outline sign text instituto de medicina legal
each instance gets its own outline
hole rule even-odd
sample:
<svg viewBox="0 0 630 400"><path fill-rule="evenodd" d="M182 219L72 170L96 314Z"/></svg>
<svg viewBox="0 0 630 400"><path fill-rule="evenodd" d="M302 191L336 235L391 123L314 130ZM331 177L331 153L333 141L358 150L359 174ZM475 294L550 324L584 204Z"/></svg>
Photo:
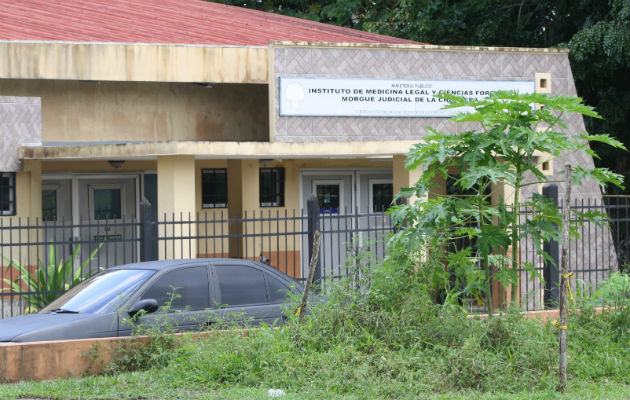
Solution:
<svg viewBox="0 0 630 400"><path fill-rule="evenodd" d="M441 110L446 101L433 96L439 93L449 93L471 99L482 99L494 91L511 90L523 93L532 93L535 89L534 81L491 81L459 80L417 80L324 78L280 77L280 116L337 116L360 117L450 117L464 110L460 109Z"/></svg>

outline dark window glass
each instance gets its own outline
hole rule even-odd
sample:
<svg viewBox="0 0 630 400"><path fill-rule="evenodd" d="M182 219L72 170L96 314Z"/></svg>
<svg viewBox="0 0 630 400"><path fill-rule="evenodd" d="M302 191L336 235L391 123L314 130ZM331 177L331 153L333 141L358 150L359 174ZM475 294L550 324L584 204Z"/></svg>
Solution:
<svg viewBox="0 0 630 400"><path fill-rule="evenodd" d="M393 199L393 185L390 183L376 183L372 185L372 212L383 212L387 210L390 206Z"/></svg>
<svg viewBox="0 0 630 400"><path fill-rule="evenodd" d="M476 184L474 188L465 189L460 186L457 182L461 177L458 175L448 175L446 182L446 194L450 196L462 197L471 196L475 195L475 189L477 186Z"/></svg>
<svg viewBox="0 0 630 400"><path fill-rule="evenodd" d="M318 200L321 213L340 213L340 184L317 184L316 189L317 193L316 193Z"/></svg>
<svg viewBox="0 0 630 400"><path fill-rule="evenodd" d="M285 179L284 168L261 168L259 174L259 179L260 185L259 192L260 206L265 207L271 206L280 207L284 206L284 193Z"/></svg>
<svg viewBox="0 0 630 400"><path fill-rule="evenodd" d="M16 215L15 185L15 173L7 172L2 172L0 175L0 215Z"/></svg>
<svg viewBox="0 0 630 400"><path fill-rule="evenodd" d="M94 220L115 219L122 219L121 194L121 188L93 188L93 194Z"/></svg>
<svg viewBox="0 0 630 400"><path fill-rule="evenodd" d="M270 274L267 274L266 277L270 303L282 303L286 300L289 293L289 288L281 281Z"/></svg>
<svg viewBox="0 0 630 400"><path fill-rule="evenodd" d="M104 313L113 312L125 302L133 292L155 273L153 270L112 270L101 274L97 275L79 284L41 310L40 313L44 313L61 308L65 310L86 313Z"/></svg>
<svg viewBox="0 0 630 400"><path fill-rule="evenodd" d="M480 189L478 184L476 184L471 188L466 189L461 187L457 182L461 179L461 175L448 175L446 182L446 194L449 196L463 198L476 196L476 191ZM476 251L476 240L465 236L460 238L459 238L452 241L449 246L449 251L454 252L470 246ZM468 227L477 227L480 225L480 221L471 218L468 223ZM489 201L489 197L491 193L491 189L489 185L483 195L488 197L484 200ZM487 220L486 223L492 223L491 220Z"/></svg>
<svg viewBox="0 0 630 400"><path fill-rule="evenodd" d="M42 189L42 215L43 221L51 222L57 220L57 189Z"/></svg>
<svg viewBox="0 0 630 400"><path fill-rule="evenodd" d="M253 267L238 265L218 265L215 267L218 277L219 285L221 292L221 303L225 305L234 306L254 304L263 304L268 302L263 272Z"/></svg>
<svg viewBox="0 0 630 400"><path fill-rule="evenodd" d="M227 207L227 169L202 169L202 202L203 208L222 208Z"/></svg>
<svg viewBox="0 0 630 400"><path fill-rule="evenodd" d="M144 299L151 298L156 299L161 309L170 301L170 309L175 310L202 310L210 307L209 290L207 275L207 268L203 266L196 267L182 268L167 273L163 275L146 291L142 297Z"/></svg>

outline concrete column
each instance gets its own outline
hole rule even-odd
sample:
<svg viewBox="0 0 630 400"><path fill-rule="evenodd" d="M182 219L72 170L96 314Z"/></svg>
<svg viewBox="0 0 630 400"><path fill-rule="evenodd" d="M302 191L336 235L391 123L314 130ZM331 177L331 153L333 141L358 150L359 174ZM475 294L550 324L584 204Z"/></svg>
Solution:
<svg viewBox="0 0 630 400"><path fill-rule="evenodd" d="M231 218L240 218L244 217L246 211L248 217L252 217L252 212L259 209L259 184L258 159L244 159L242 160L228 160L228 207ZM249 248L249 251L256 255L259 249L251 248L252 243L247 247L245 243L246 238L233 238L230 242L230 256L241 258L247 256L252 256L252 254L242 254L245 248ZM232 233L252 232L253 226L245 226L241 223L234 223L230 228Z"/></svg>
<svg viewBox="0 0 630 400"><path fill-rule="evenodd" d="M194 156L162 156L157 159L158 191L158 221L164 221L175 222L171 225L159 226L158 235L164 237L189 237L196 236L197 228L196 224L187 223L189 220L196 221L196 201L197 197L195 181L195 161ZM197 241L193 239L179 239L175 240L159 241L159 259L197 258Z"/></svg>
<svg viewBox="0 0 630 400"><path fill-rule="evenodd" d="M411 171L406 169L404 165L406 155L394 155L392 164L393 172L393 188L394 194L399 193L402 188L408 187L412 187L417 182L420 177L422 172L420 168ZM407 200L410 202L414 202L418 198L414 197Z"/></svg>
<svg viewBox="0 0 630 400"><path fill-rule="evenodd" d="M247 160L242 160L241 165L242 176L241 181L242 205L242 209L249 211L258 209L260 205L259 188L259 161L256 159L245 159Z"/></svg>
<svg viewBox="0 0 630 400"><path fill-rule="evenodd" d="M42 205L41 160L24 160L24 171L16 173L16 198L18 205L17 214L22 217L29 217L34 221L37 217L41 222L42 210Z"/></svg>
<svg viewBox="0 0 630 400"><path fill-rule="evenodd" d="M42 195L41 172L41 160L24 160L23 171L16 172L16 215L23 225L40 225L42 222ZM20 256L13 255L14 258L25 260L33 260L32 263L34 267L38 256L44 248L35 246L18 246ZM44 237L43 232L39 229L29 229L19 229L19 239L14 236L14 241L23 243L30 242L35 242Z"/></svg>
<svg viewBox="0 0 630 400"><path fill-rule="evenodd" d="M243 175L242 164L242 160L228 160L227 165L228 193L228 209L231 215L236 217L241 215L243 210L243 190L242 181Z"/></svg>

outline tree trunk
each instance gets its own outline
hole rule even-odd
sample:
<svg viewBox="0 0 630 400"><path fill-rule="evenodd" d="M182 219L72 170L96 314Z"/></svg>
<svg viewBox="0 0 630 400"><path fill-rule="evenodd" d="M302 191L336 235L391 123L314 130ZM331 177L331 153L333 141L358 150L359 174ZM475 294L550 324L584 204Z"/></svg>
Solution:
<svg viewBox="0 0 630 400"><path fill-rule="evenodd" d="M567 292L567 288L569 276L568 257L570 212L570 207L572 180L572 170L570 164L566 164L565 169L566 189L563 204L562 227L562 245L560 267L560 272L561 276L560 283L560 296L558 328L559 336L559 380L558 391L565 392L567 385Z"/></svg>
<svg viewBox="0 0 630 400"><path fill-rule="evenodd" d="M518 269L519 265L518 266L519 245L518 240L519 236L518 227L520 215L520 185L518 184L514 187L513 218L514 220L512 224L512 240L511 268ZM511 289L511 302L512 306L518 306L519 296L518 291L519 280L517 276L516 282L514 282L510 285Z"/></svg>

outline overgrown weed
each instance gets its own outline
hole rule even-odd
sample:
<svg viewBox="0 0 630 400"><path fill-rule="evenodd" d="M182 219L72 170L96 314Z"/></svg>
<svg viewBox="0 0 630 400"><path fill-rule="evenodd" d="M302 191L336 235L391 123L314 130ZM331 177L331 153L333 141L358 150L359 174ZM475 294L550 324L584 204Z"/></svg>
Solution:
<svg viewBox="0 0 630 400"><path fill-rule="evenodd" d="M366 398L406 398L421 397L427 393L441 393L473 391L483 393L514 393L536 391L553 391L556 385L558 351L557 346L557 331L552 324L523 319L517 311L507 311L502 315L489 318L471 318L460 308L435 304L423 283L422 271L386 263L372 272L360 270L361 282L347 280L328 290L326 302L309 305L310 314L301 322L291 317L287 324L277 329L262 328L250 331L248 335L223 334L186 341L175 351L168 341L158 342L158 346L144 350L134 349L128 355L143 361L137 365L128 362L124 370L147 367L160 367L159 375L172 377L172 387L203 387L218 389L228 386L260 388L278 388L295 393L325 391L338 395L354 395ZM630 335L624 323L628 308L613 309L598 315L587 307L584 312L574 312L569 318L569 378L581 381L609 381L629 384L630 361L627 356ZM160 332L159 339L168 337Z"/></svg>

